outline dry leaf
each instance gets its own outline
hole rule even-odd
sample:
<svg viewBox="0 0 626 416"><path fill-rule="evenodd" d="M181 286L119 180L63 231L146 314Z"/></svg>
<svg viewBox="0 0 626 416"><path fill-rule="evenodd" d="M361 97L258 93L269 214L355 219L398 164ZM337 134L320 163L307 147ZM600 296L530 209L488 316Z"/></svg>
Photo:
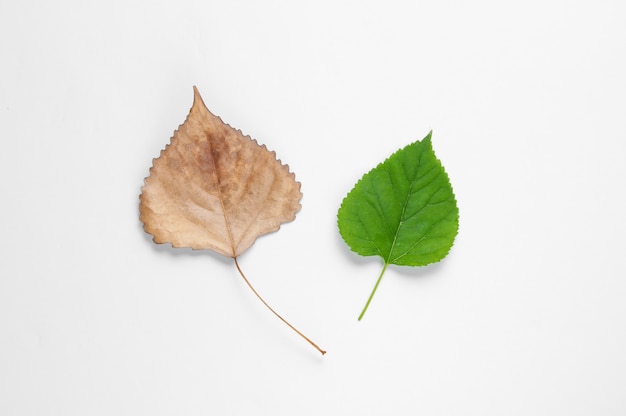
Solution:
<svg viewBox="0 0 626 416"><path fill-rule="evenodd" d="M207 109L196 87L194 87L194 102L187 118L175 133L170 142L154 162L140 196L140 219L143 223L145 231L152 235L155 243L170 243L175 247L190 247L194 249L209 249L234 259L237 269L247 284L255 294L273 313L323 354L326 353L272 309L255 290L241 270L236 258L252 245L259 236L279 229L282 223L293 220L301 206L299 202L302 196L299 183L286 165L277 160L275 153L225 123Z"/></svg>
<svg viewBox="0 0 626 416"><path fill-rule="evenodd" d="M281 223L294 220L296 213L301 207L299 202L301 198L300 186L288 167L276 159L275 153L225 123L207 109L197 89L194 86L194 103L186 120L175 133L170 143L155 161L141 193L140 217L146 231L153 235L156 243L170 243L175 247L190 247L196 249L209 249L226 256L237 257L253 244L258 236L279 229Z"/></svg>

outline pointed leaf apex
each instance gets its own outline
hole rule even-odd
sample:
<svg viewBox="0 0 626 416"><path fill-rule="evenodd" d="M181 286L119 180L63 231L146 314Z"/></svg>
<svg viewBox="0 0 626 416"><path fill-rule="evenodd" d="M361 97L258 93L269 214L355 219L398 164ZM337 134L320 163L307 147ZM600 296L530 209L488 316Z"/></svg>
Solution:
<svg viewBox="0 0 626 416"><path fill-rule="evenodd" d="M207 108L197 87L194 84L193 88L194 94L194 98L193 107L194 107L198 104L203 104L201 105L205 108Z"/></svg>

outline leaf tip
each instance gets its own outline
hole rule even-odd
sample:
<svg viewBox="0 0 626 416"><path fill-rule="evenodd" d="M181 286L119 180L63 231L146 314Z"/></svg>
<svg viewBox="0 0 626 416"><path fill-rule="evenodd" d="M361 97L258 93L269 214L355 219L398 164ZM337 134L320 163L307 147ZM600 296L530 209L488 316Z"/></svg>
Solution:
<svg viewBox="0 0 626 416"><path fill-rule="evenodd" d="M194 97L194 101L193 105L194 107L196 103L201 103L206 109L206 105L205 105L200 93L199 92L198 88L194 85L193 84Z"/></svg>
<svg viewBox="0 0 626 416"><path fill-rule="evenodd" d="M432 132L433 134L432 128L427 135L422 139L422 142L427 143L433 143L432 142ZM431 148L432 146L432 144L431 144Z"/></svg>

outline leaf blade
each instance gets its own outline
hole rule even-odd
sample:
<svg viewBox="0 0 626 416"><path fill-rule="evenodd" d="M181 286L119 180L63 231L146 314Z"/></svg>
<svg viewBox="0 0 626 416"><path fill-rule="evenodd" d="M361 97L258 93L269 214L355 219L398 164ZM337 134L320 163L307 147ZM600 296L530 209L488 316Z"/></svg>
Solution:
<svg viewBox="0 0 626 416"><path fill-rule="evenodd" d="M338 213L338 224L341 235L351 249L362 256L380 255L386 263L413 266L423 266L440 260L449 252L458 231L458 210L455 197L447 174L432 150L431 132L423 140L415 142L396 152L383 162L362 177L344 199Z"/></svg>
<svg viewBox="0 0 626 416"><path fill-rule="evenodd" d="M300 183L295 181L295 175L276 158L276 154L222 121L207 109L196 87L194 87L194 102L185 121L174 134L170 142L153 163L140 195L140 219L156 243L170 243L175 247L190 247L196 249L209 249L225 256L236 257L249 248L259 236L279 229L282 223L292 221L301 207Z"/></svg>

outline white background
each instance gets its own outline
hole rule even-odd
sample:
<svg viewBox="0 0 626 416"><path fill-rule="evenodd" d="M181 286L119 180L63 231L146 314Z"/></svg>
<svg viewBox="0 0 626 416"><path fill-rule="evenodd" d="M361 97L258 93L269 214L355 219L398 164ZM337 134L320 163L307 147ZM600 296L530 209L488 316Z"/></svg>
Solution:
<svg viewBox="0 0 626 416"><path fill-rule="evenodd" d="M18 1L1 0L0 15L0 415L622 415L626 414L626 185L626 7L623 1L316 1ZM197 85L211 111L276 152L302 182L303 206L295 221L260 239L240 259L241 267L270 304L329 353L323 357L270 314L245 286L230 259L210 253L154 245L138 221L138 196L149 167L191 108L193 85ZM398 149L432 131L434 149L450 175L460 207L460 233L447 259L425 269L390 267L363 321L356 320L382 266L379 259L358 257L347 249L336 229L336 210L358 178Z"/></svg>

